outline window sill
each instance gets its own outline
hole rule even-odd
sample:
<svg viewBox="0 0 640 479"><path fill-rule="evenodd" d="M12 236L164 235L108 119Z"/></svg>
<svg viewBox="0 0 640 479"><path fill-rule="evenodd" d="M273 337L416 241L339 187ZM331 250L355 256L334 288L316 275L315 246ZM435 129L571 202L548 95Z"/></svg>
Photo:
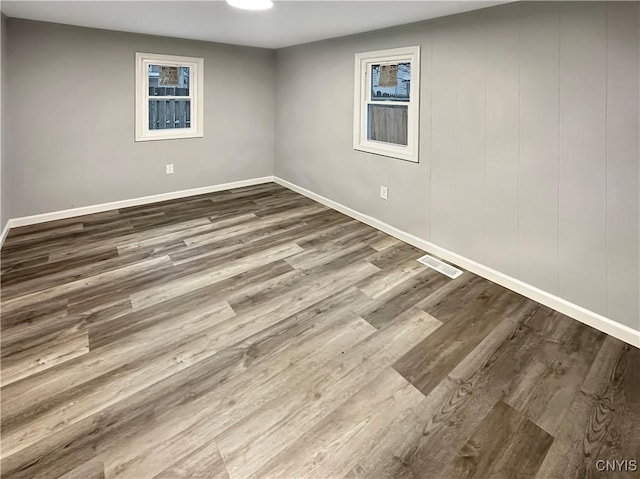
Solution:
<svg viewBox="0 0 640 479"><path fill-rule="evenodd" d="M415 163L419 163L419 159L415 153L409 151L404 147L400 147L384 146L380 146L368 143L369 144L360 144L354 145L354 149L360 151L387 157L394 158Z"/></svg>
<svg viewBox="0 0 640 479"><path fill-rule="evenodd" d="M182 139L199 138L203 138L203 133L193 132L188 133L176 134L167 135L169 134L157 135L136 135L135 142L157 141L160 140L173 140Z"/></svg>

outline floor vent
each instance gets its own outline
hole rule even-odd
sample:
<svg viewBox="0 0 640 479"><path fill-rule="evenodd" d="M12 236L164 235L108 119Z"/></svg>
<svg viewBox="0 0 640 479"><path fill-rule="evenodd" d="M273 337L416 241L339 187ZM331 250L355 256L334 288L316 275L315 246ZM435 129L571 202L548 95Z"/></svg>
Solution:
<svg viewBox="0 0 640 479"><path fill-rule="evenodd" d="M429 255L426 255L418 259L418 263L419 262L449 277L454 279L460 276L464 272L436 258Z"/></svg>

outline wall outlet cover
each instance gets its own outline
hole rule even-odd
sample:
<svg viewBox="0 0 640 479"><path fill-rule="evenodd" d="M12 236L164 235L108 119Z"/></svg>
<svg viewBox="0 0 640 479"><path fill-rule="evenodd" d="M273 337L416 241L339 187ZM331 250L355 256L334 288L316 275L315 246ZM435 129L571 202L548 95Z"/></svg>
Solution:
<svg viewBox="0 0 640 479"><path fill-rule="evenodd" d="M380 197L381 199L388 200L388 187L384 186L380 186Z"/></svg>

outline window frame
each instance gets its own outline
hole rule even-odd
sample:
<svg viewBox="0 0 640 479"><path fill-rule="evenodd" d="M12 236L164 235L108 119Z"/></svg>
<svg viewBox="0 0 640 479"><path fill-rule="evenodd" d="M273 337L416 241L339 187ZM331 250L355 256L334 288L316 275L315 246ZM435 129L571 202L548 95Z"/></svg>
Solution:
<svg viewBox="0 0 640 479"><path fill-rule="evenodd" d="M204 74L204 58L136 52L136 94L135 137L136 142L146 141L180 139L203 137ZM190 112L191 124L189 128L149 130L149 99L157 99L190 100ZM149 77L148 73L149 65L154 65L184 67L189 67L189 96L149 96Z"/></svg>
<svg viewBox="0 0 640 479"><path fill-rule="evenodd" d="M419 163L420 65L420 46L407 47L360 53L355 54L354 109L354 131L353 148L357 150L413 162ZM407 146L371 140L368 139L368 108L370 104L407 106L407 116ZM411 63L411 81L409 101L395 101L391 100L375 101L370 99L370 73L372 65L387 65L401 63Z"/></svg>

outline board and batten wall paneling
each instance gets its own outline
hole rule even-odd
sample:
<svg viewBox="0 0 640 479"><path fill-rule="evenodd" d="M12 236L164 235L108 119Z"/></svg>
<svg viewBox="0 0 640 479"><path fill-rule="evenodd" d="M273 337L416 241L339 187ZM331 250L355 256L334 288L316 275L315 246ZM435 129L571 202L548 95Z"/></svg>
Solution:
<svg viewBox="0 0 640 479"><path fill-rule="evenodd" d="M518 224L518 279L554 294L558 294L558 113L559 67L559 5L554 3L524 4L520 10L520 70L519 127Z"/></svg>
<svg viewBox="0 0 640 479"><path fill-rule="evenodd" d="M607 97L606 72L606 3L572 3L560 3L560 61L559 186L559 296L597 312L606 314L606 102Z"/></svg>
<svg viewBox="0 0 640 479"><path fill-rule="evenodd" d="M518 276L518 200L519 76L519 43L520 27L519 18L516 11L508 9L502 9L487 18L486 103L486 125L484 214L485 212L484 264L514 277Z"/></svg>
<svg viewBox="0 0 640 479"><path fill-rule="evenodd" d="M640 155L639 146L639 97L640 81L638 64L628 60L640 56L640 3L636 2L607 3L607 36L606 161L607 169L606 178L607 266L607 312L613 318L627 318L630 325L636 324L636 329L640 329L640 282L638 265L640 261L639 194Z"/></svg>

